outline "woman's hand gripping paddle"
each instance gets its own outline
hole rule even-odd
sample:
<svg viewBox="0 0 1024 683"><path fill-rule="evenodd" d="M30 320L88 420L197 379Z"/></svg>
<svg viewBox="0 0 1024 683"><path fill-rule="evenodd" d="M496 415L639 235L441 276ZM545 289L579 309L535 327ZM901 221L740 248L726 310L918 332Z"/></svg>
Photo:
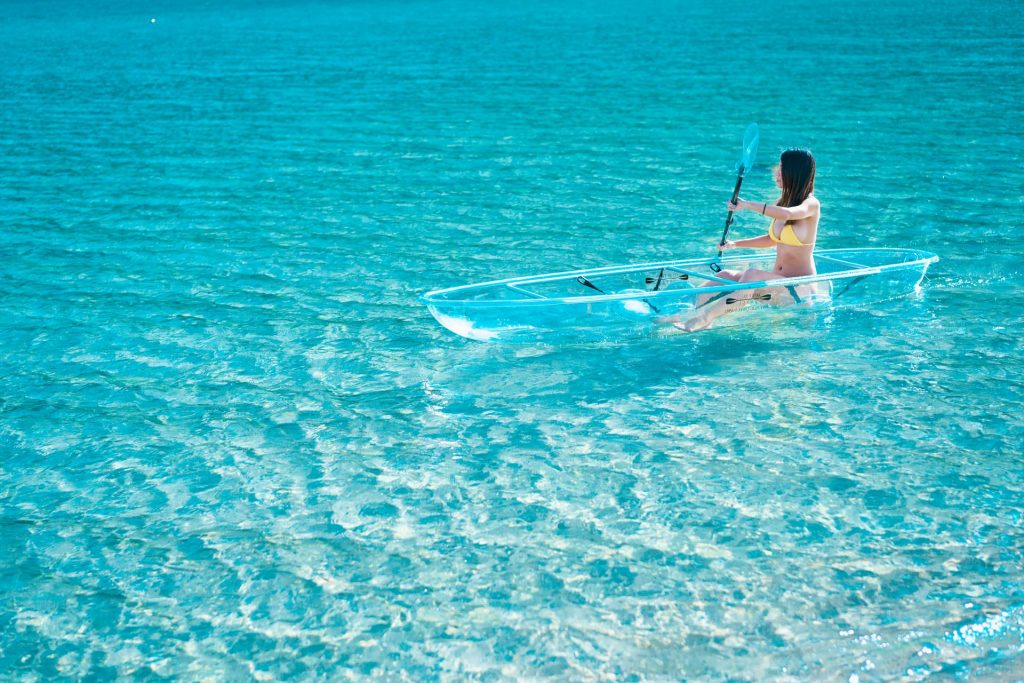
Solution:
<svg viewBox="0 0 1024 683"><path fill-rule="evenodd" d="M735 204L737 200L744 176L753 166L757 151L759 140L759 131L756 123L751 123L745 131L742 156L737 166L737 178L731 202ZM721 247L725 245L727 235L733 221L734 211L729 211L727 217L716 260L721 258L723 252ZM712 262L710 266L711 270L716 273L721 271L721 266L716 262Z"/></svg>

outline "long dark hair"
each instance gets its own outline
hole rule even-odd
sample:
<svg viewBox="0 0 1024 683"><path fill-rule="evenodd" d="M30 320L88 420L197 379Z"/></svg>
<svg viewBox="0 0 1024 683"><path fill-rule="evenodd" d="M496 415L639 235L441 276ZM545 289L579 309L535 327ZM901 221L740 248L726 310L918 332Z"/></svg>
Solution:
<svg viewBox="0 0 1024 683"><path fill-rule="evenodd" d="M778 203L780 206L787 207L799 206L814 190L815 166L815 160L809 150L801 149L788 149L782 153L780 159L782 186L782 195Z"/></svg>

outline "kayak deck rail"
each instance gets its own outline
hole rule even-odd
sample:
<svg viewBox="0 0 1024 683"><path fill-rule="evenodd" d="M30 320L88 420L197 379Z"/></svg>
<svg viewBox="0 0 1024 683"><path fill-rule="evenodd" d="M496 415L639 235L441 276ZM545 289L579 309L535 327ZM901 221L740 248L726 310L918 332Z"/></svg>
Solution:
<svg viewBox="0 0 1024 683"><path fill-rule="evenodd" d="M510 283L506 283L506 287L512 290L523 294L535 299L546 299L550 298L541 294L531 291Z"/></svg>
<svg viewBox="0 0 1024 683"><path fill-rule="evenodd" d="M887 271L925 266L939 259L935 254L913 249L844 249L816 251L815 258L845 268L837 271L787 278L783 277L752 283L741 283L708 273L697 272L694 268L712 263L713 259L686 259L630 265L622 265L504 279L431 291L421 295L420 299L429 305L460 305L474 308L484 306L545 305L557 303L570 304L631 299L666 300L671 297L696 295L698 289L701 294L751 289L753 287L790 287L818 282L833 281L878 274ZM581 277L599 282L600 278L607 276L657 271L659 270L705 280L705 286L642 291L612 291L593 294L550 296L533 291L528 285L549 283ZM497 288L512 292L524 297L515 299L463 297L471 292L482 293ZM858 255L875 257L892 254L894 259L870 266L840 257L848 256L858 260ZM752 261L765 260L746 254L739 254L721 259L722 264L747 264Z"/></svg>
<svg viewBox="0 0 1024 683"><path fill-rule="evenodd" d="M732 284L734 281L714 275L699 273L698 272L677 267L665 267L664 270L701 278L716 282Z"/></svg>
<svg viewBox="0 0 1024 683"><path fill-rule="evenodd" d="M819 259L850 267L856 270L861 270L869 267L863 265L821 254L815 254L815 260Z"/></svg>

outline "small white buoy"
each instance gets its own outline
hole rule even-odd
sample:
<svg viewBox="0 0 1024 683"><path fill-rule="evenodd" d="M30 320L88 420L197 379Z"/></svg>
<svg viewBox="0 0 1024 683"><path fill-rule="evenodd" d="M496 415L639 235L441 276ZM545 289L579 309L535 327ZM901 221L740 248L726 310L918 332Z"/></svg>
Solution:
<svg viewBox="0 0 1024 683"><path fill-rule="evenodd" d="M151 18L150 22L151 24L155 24L157 20L155 19L157 18Z"/></svg>

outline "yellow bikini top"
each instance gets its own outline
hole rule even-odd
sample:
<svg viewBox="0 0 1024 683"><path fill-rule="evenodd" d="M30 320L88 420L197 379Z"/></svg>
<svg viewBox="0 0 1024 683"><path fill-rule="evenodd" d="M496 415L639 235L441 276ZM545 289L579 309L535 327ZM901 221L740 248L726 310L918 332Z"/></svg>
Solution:
<svg viewBox="0 0 1024 683"><path fill-rule="evenodd" d="M800 247L809 245L802 243L796 235L790 223L785 223L780 232L780 234L777 238L774 231L775 221L774 218L772 222L769 226L768 235L773 242L787 246Z"/></svg>

